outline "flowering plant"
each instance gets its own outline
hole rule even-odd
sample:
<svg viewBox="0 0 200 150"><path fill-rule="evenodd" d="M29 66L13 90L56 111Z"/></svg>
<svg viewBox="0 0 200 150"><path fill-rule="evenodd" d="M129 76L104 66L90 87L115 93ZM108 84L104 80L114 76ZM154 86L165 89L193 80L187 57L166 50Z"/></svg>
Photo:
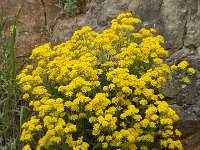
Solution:
<svg viewBox="0 0 200 150"><path fill-rule="evenodd" d="M112 20L112 24L110 29L105 30L100 34L93 31L87 26L75 32L71 39L51 49L48 44L43 45L33 50L30 59L36 60L34 65L28 65L17 78L25 92L23 98L28 101L34 112L29 121L23 123L22 128L21 141L25 142L24 150L37 149L72 149L76 150L97 149L139 149L143 150L156 148L161 149L182 149L181 142L176 138L181 135L180 131L173 128L173 122L178 120L178 116L175 111L170 108L164 97L159 91L161 84L173 78L172 73L179 70L186 70L185 76L180 81L188 83L189 80L187 76L195 73L194 68L188 68L188 63L184 61L177 65L166 65L161 58L169 53L159 44L164 42L163 36L155 35L156 31L152 28L148 29L143 28L136 30L135 26L141 23L141 20L132 17L131 13L119 14L116 19Z"/></svg>

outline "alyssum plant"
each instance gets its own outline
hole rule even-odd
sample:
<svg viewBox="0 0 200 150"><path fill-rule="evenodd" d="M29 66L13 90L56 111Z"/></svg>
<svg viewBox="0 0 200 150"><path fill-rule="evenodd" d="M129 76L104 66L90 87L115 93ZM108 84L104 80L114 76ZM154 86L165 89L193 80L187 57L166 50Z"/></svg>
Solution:
<svg viewBox="0 0 200 150"><path fill-rule="evenodd" d="M177 65L170 66L162 62L162 57L169 54L160 44L164 42L163 36L155 35L155 31L152 27L150 30L143 28L136 30L134 26L141 23L140 19L135 18L129 13L119 15L116 19L112 20L112 24L110 29L105 30L100 34L93 31L87 26L75 32L71 40L65 42L51 49L48 44L43 45L33 50L30 59L34 60L34 65L29 65L16 77L24 90L24 100L27 100L34 113L27 122L23 122L22 129L21 139L25 144L23 150L39 149L72 149L76 150L97 149L139 149L143 150L152 149L182 149L181 142L177 139L182 133L173 127L173 122L179 120L176 112L169 107L163 96L159 91L162 83L167 81L173 79L172 73L176 71L181 73L180 82L190 83L188 76L195 73L194 68L188 68L188 63L183 61Z"/></svg>

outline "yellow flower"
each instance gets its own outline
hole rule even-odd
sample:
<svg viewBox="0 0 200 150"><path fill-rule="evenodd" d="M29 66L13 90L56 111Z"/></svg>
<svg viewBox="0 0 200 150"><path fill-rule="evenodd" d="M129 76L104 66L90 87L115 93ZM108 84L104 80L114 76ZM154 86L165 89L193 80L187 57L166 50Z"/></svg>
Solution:
<svg viewBox="0 0 200 150"><path fill-rule="evenodd" d="M98 139L98 142L103 142L104 140L104 136L99 136L101 137L98 137L97 141Z"/></svg>
<svg viewBox="0 0 200 150"><path fill-rule="evenodd" d="M30 99L29 105L33 111L32 115L29 120L23 123L20 140L27 144L24 149L30 149L30 145L34 147L38 150L43 149L49 149L53 145L68 145L68 149L81 150L91 149L94 143L99 143L101 149L141 149L145 150L151 148L155 143L154 139L158 134L160 138L160 147L166 149L182 149L181 142L174 139L182 134L173 127L173 122L178 120L178 116L175 111L170 108L163 95L159 93L162 84L172 77L176 73L177 69L182 69L178 77L184 75L184 68L190 76L196 72L193 68L187 68L189 64L185 60L177 65L167 65L162 59L164 55L168 56L168 53L160 44L164 42L164 38L160 35L154 35L156 31L152 28L150 29L135 27L136 24L141 23L141 19L133 18L131 13L125 13L112 20L111 27L101 33L97 33L87 26L75 32L71 39L51 48L49 44L45 44L34 49L30 57L33 61L35 65L29 65L17 76L17 80L22 87L24 94L23 99ZM184 77L181 81L189 84L189 77ZM86 133L92 131L92 135L82 133ZM87 140L89 137L94 140Z"/></svg>
<svg viewBox="0 0 200 150"><path fill-rule="evenodd" d="M156 128L156 123L154 122L150 122L149 124L150 128Z"/></svg>
<svg viewBox="0 0 200 150"><path fill-rule="evenodd" d="M111 91L115 86L115 84L110 84L109 87Z"/></svg>
<svg viewBox="0 0 200 150"><path fill-rule="evenodd" d="M28 144L24 146L22 150L31 150L31 149L29 144Z"/></svg>
<svg viewBox="0 0 200 150"><path fill-rule="evenodd" d="M150 30L153 34L154 33L157 31L153 28L150 28Z"/></svg>
<svg viewBox="0 0 200 150"><path fill-rule="evenodd" d="M108 86L104 86L103 89L104 91L108 91L109 87Z"/></svg>
<svg viewBox="0 0 200 150"><path fill-rule="evenodd" d="M133 142L135 142L135 138L134 135L130 135L127 137L128 141Z"/></svg>
<svg viewBox="0 0 200 150"><path fill-rule="evenodd" d="M188 67L187 72L191 75L195 74L195 69L193 68L189 68Z"/></svg>
<svg viewBox="0 0 200 150"><path fill-rule="evenodd" d="M110 135L106 136L107 143L108 142L112 140L112 137L113 136Z"/></svg>
<svg viewBox="0 0 200 150"><path fill-rule="evenodd" d="M180 131L176 129L175 132L175 134L179 137L182 135Z"/></svg>
<svg viewBox="0 0 200 150"><path fill-rule="evenodd" d="M153 61L157 64L162 64L163 60L162 62L162 59L158 58L155 58Z"/></svg>
<svg viewBox="0 0 200 150"><path fill-rule="evenodd" d="M185 77L180 80L185 83L189 83L190 81L191 80L187 77Z"/></svg>
<svg viewBox="0 0 200 150"><path fill-rule="evenodd" d="M121 126L124 128L126 127L126 124L123 122L121 122L120 125Z"/></svg>
<svg viewBox="0 0 200 150"><path fill-rule="evenodd" d="M148 103L147 100L143 99L138 102L142 105L146 105Z"/></svg>
<svg viewBox="0 0 200 150"><path fill-rule="evenodd" d="M140 121L141 126L145 128L147 128L147 127L149 124L149 120L147 119L143 119L145 120Z"/></svg>
<svg viewBox="0 0 200 150"><path fill-rule="evenodd" d="M32 94L39 95L43 95L47 94L47 91L45 87L43 86L38 86L34 88L32 92Z"/></svg>
<svg viewBox="0 0 200 150"><path fill-rule="evenodd" d="M181 62L176 66L180 69L184 69L189 65L187 61L183 61Z"/></svg>
<svg viewBox="0 0 200 150"><path fill-rule="evenodd" d="M103 148L107 148L108 147L108 143L107 142L103 142L102 145Z"/></svg>
<svg viewBox="0 0 200 150"><path fill-rule="evenodd" d="M159 116L155 114L151 116L151 119L154 121L158 119L159 117Z"/></svg>
<svg viewBox="0 0 200 150"><path fill-rule="evenodd" d="M16 28L16 26L15 25L11 25L10 28L10 33L14 33L13 32Z"/></svg>
<svg viewBox="0 0 200 150"><path fill-rule="evenodd" d="M29 91L31 89L31 85L27 84L28 85L23 85L23 89L26 91Z"/></svg>
<svg viewBox="0 0 200 150"><path fill-rule="evenodd" d="M27 93L23 95L23 99L26 100L29 98L29 94Z"/></svg>
<svg viewBox="0 0 200 150"><path fill-rule="evenodd" d="M173 120L169 118L165 118L167 119L160 119L160 123L163 125L172 125Z"/></svg>
<svg viewBox="0 0 200 150"><path fill-rule="evenodd" d="M170 70L176 70L177 68L177 66L173 64L173 66L172 64L170 68L172 69Z"/></svg>
<svg viewBox="0 0 200 150"><path fill-rule="evenodd" d="M140 149L143 150L148 150L148 147L143 145L142 145Z"/></svg>

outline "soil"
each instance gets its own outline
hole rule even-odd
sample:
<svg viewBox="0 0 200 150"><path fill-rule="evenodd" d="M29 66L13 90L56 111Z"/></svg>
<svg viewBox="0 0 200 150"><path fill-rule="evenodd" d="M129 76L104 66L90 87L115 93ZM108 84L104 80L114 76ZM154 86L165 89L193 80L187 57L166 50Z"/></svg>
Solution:
<svg viewBox="0 0 200 150"><path fill-rule="evenodd" d="M52 40L51 36L51 33L54 25L59 15L61 10L56 6L54 5L53 1L49 0L1 0L0 5L3 13L3 17L14 18L21 8L19 15L17 26L18 31L19 29L19 34L16 47L16 51L17 55L28 54L30 53L32 49L36 47L45 43L56 43ZM13 22L9 22L10 26ZM46 13L46 18L45 16Z"/></svg>

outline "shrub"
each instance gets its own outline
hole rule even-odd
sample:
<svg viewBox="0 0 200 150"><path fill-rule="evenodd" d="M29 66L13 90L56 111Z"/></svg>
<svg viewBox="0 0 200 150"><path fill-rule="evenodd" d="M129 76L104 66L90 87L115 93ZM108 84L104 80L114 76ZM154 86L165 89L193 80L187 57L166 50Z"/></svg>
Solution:
<svg viewBox="0 0 200 150"><path fill-rule="evenodd" d="M75 32L71 40L65 42L51 49L48 44L43 45L33 50L30 59L34 60L34 65L28 65L17 78L25 93L23 97L28 101L34 112L30 119L22 125L23 130L21 136L21 141L25 142L24 150L37 149L103 149L154 149L182 149L181 143L177 138L181 135L180 131L173 127L173 122L178 121L178 116L175 111L170 108L164 97L159 91L161 84L173 78L172 73L187 70L179 81L189 83L188 75L195 74L194 68L188 68L188 63L184 61L177 65L170 66L162 62L162 57L169 54L160 44L164 42L163 36L155 35L155 31L153 28L149 29L142 28L137 30L134 27L142 22L138 19L133 17L130 13L120 14L116 19L112 20L111 28L106 30L99 34L93 31L87 26Z"/></svg>
<svg viewBox="0 0 200 150"><path fill-rule="evenodd" d="M82 8L83 8L86 1L87 0L54 0L54 2L57 6L61 8L63 13L65 13L70 16L72 17L78 14L82 13Z"/></svg>

